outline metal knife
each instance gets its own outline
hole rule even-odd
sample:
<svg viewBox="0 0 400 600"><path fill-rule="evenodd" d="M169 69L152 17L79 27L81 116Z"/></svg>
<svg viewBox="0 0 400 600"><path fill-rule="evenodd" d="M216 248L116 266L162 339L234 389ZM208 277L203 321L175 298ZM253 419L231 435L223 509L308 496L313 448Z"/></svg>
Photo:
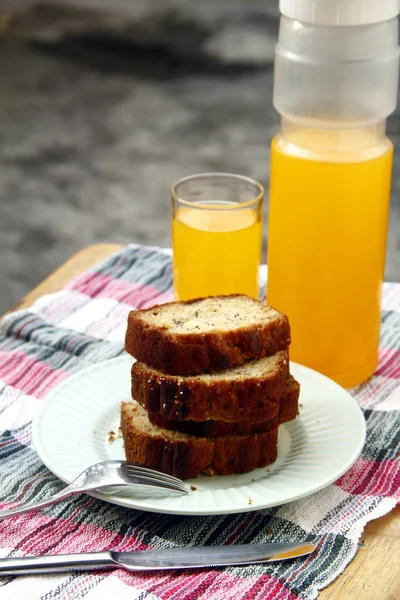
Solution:
<svg viewBox="0 0 400 600"><path fill-rule="evenodd" d="M232 565L242 565L290 559L307 555L314 551L315 547L312 543L304 542L295 543L274 543L220 546L184 547L125 552L110 551L33 557L29 556L20 558L8 558L0 560L0 576L75 571L86 571L123 568L130 571L142 571L176 569L186 569Z"/></svg>

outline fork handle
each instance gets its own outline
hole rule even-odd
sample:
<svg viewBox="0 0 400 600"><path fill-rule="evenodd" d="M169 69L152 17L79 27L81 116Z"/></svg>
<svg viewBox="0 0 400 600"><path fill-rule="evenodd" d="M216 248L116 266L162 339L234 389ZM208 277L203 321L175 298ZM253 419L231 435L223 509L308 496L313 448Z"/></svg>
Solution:
<svg viewBox="0 0 400 600"><path fill-rule="evenodd" d="M73 491L65 489L58 493L43 501L30 503L25 505L10 509L0 511L0 520L17 515L47 507L67 498L75 493L79 492L80 490Z"/></svg>

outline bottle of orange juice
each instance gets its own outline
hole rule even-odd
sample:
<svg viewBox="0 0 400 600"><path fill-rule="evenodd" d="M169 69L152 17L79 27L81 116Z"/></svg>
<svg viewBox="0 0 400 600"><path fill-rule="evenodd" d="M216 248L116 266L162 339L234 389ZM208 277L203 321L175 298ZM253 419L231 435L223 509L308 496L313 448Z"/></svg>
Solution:
<svg viewBox="0 0 400 600"><path fill-rule="evenodd" d="M384 269L393 148L385 132L386 118L396 107L399 59L397 14L399 6L397 0L280 0L281 20L275 67L274 104L281 115L281 131L272 142L268 242L268 270L267 303L288 314L292 331L291 359L320 371L345 386L353 386L367 379L377 367L380 324L380 300Z"/></svg>

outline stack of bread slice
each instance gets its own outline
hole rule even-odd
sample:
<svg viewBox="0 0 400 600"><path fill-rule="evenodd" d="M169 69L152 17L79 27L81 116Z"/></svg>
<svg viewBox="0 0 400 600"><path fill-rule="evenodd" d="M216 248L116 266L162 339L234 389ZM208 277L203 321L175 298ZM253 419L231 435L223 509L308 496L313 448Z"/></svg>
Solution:
<svg viewBox="0 0 400 600"><path fill-rule="evenodd" d="M127 460L172 474L183 479L194 477L201 472L209 475L247 472L270 464L277 459L278 425L296 418L298 411L299 383L290 375L288 353L290 330L287 316L247 296L234 295L199 299L187 302L175 302L129 313L125 344L126 351L136 358L131 373L133 402L121 404L121 424Z"/></svg>

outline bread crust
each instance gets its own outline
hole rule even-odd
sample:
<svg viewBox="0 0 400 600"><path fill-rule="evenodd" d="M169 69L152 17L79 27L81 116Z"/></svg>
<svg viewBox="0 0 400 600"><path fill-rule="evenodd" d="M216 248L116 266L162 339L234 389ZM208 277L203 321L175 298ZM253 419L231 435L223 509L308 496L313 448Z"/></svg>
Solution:
<svg viewBox="0 0 400 600"><path fill-rule="evenodd" d="M215 439L187 436L187 440L174 439L174 433L160 428L156 433L145 431L136 424L135 416L140 407L122 403L121 410L121 428L124 440L126 457L128 461L143 465L185 479L196 477L201 472L211 475L216 474L225 475L233 473L244 473L270 464L277 459L277 444L278 432L277 428L265 433L237 436L231 436Z"/></svg>
<svg viewBox="0 0 400 600"><path fill-rule="evenodd" d="M243 420L258 421L265 420L274 415L280 399L285 389L289 373L289 363L287 351L282 351L276 356L273 370L263 375L253 376L231 379L202 380L193 375L187 377L168 375L155 370L140 362L133 363L131 374L131 386L132 398L150 412L160 414L177 421L199 421L218 420L232 422L238 422Z"/></svg>
<svg viewBox="0 0 400 600"><path fill-rule="evenodd" d="M180 421L172 420L159 413L148 413L149 419L151 423L164 429L177 431L198 437L207 438L215 438L236 435L246 435L266 432L279 427L279 411L277 406L275 412L266 420L254 423L248 420L237 422L227 422L219 420L210 420L202 422L198 422L190 420L186 421Z"/></svg>
<svg viewBox="0 0 400 600"><path fill-rule="evenodd" d="M300 387L297 381L290 375L285 390L275 411L268 419L261 421L243 420L239 422L228 422L217 420L212 420L201 422L191 421L193 420L182 421L172 420L159 412L155 413L149 412L148 416L151 423L157 426L165 429L177 431L198 437L209 438L223 437L234 435L245 435L268 432L276 428L283 423L295 419L298 413L298 400Z"/></svg>
<svg viewBox="0 0 400 600"><path fill-rule="evenodd" d="M171 333L166 326L151 325L142 317L161 309L167 305L158 305L151 308L129 312L125 341L125 350L138 360L166 373L174 375L187 375L213 371L243 364L247 361L272 355L280 350L288 348L290 341L290 328L288 318L283 314L276 311L276 317L272 320L265 319L256 324L252 324L230 331L213 331L181 334ZM185 304L198 302L202 299L195 299L184 303ZM179 305L183 303L175 302L168 305L174 304L179 312ZM220 295L216 300L225 298ZM257 302L250 298L249 302Z"/></svg>
<svg viewBox="0 0 400 600"><path fill-rule="evenodd" d="M289 376L289 381L290 383L286 393L287 394L286 399L282 398L279 408L279 425L288 422L295 420L299 413L299 406L300 384L295 380L293 376Z"/></svg>

